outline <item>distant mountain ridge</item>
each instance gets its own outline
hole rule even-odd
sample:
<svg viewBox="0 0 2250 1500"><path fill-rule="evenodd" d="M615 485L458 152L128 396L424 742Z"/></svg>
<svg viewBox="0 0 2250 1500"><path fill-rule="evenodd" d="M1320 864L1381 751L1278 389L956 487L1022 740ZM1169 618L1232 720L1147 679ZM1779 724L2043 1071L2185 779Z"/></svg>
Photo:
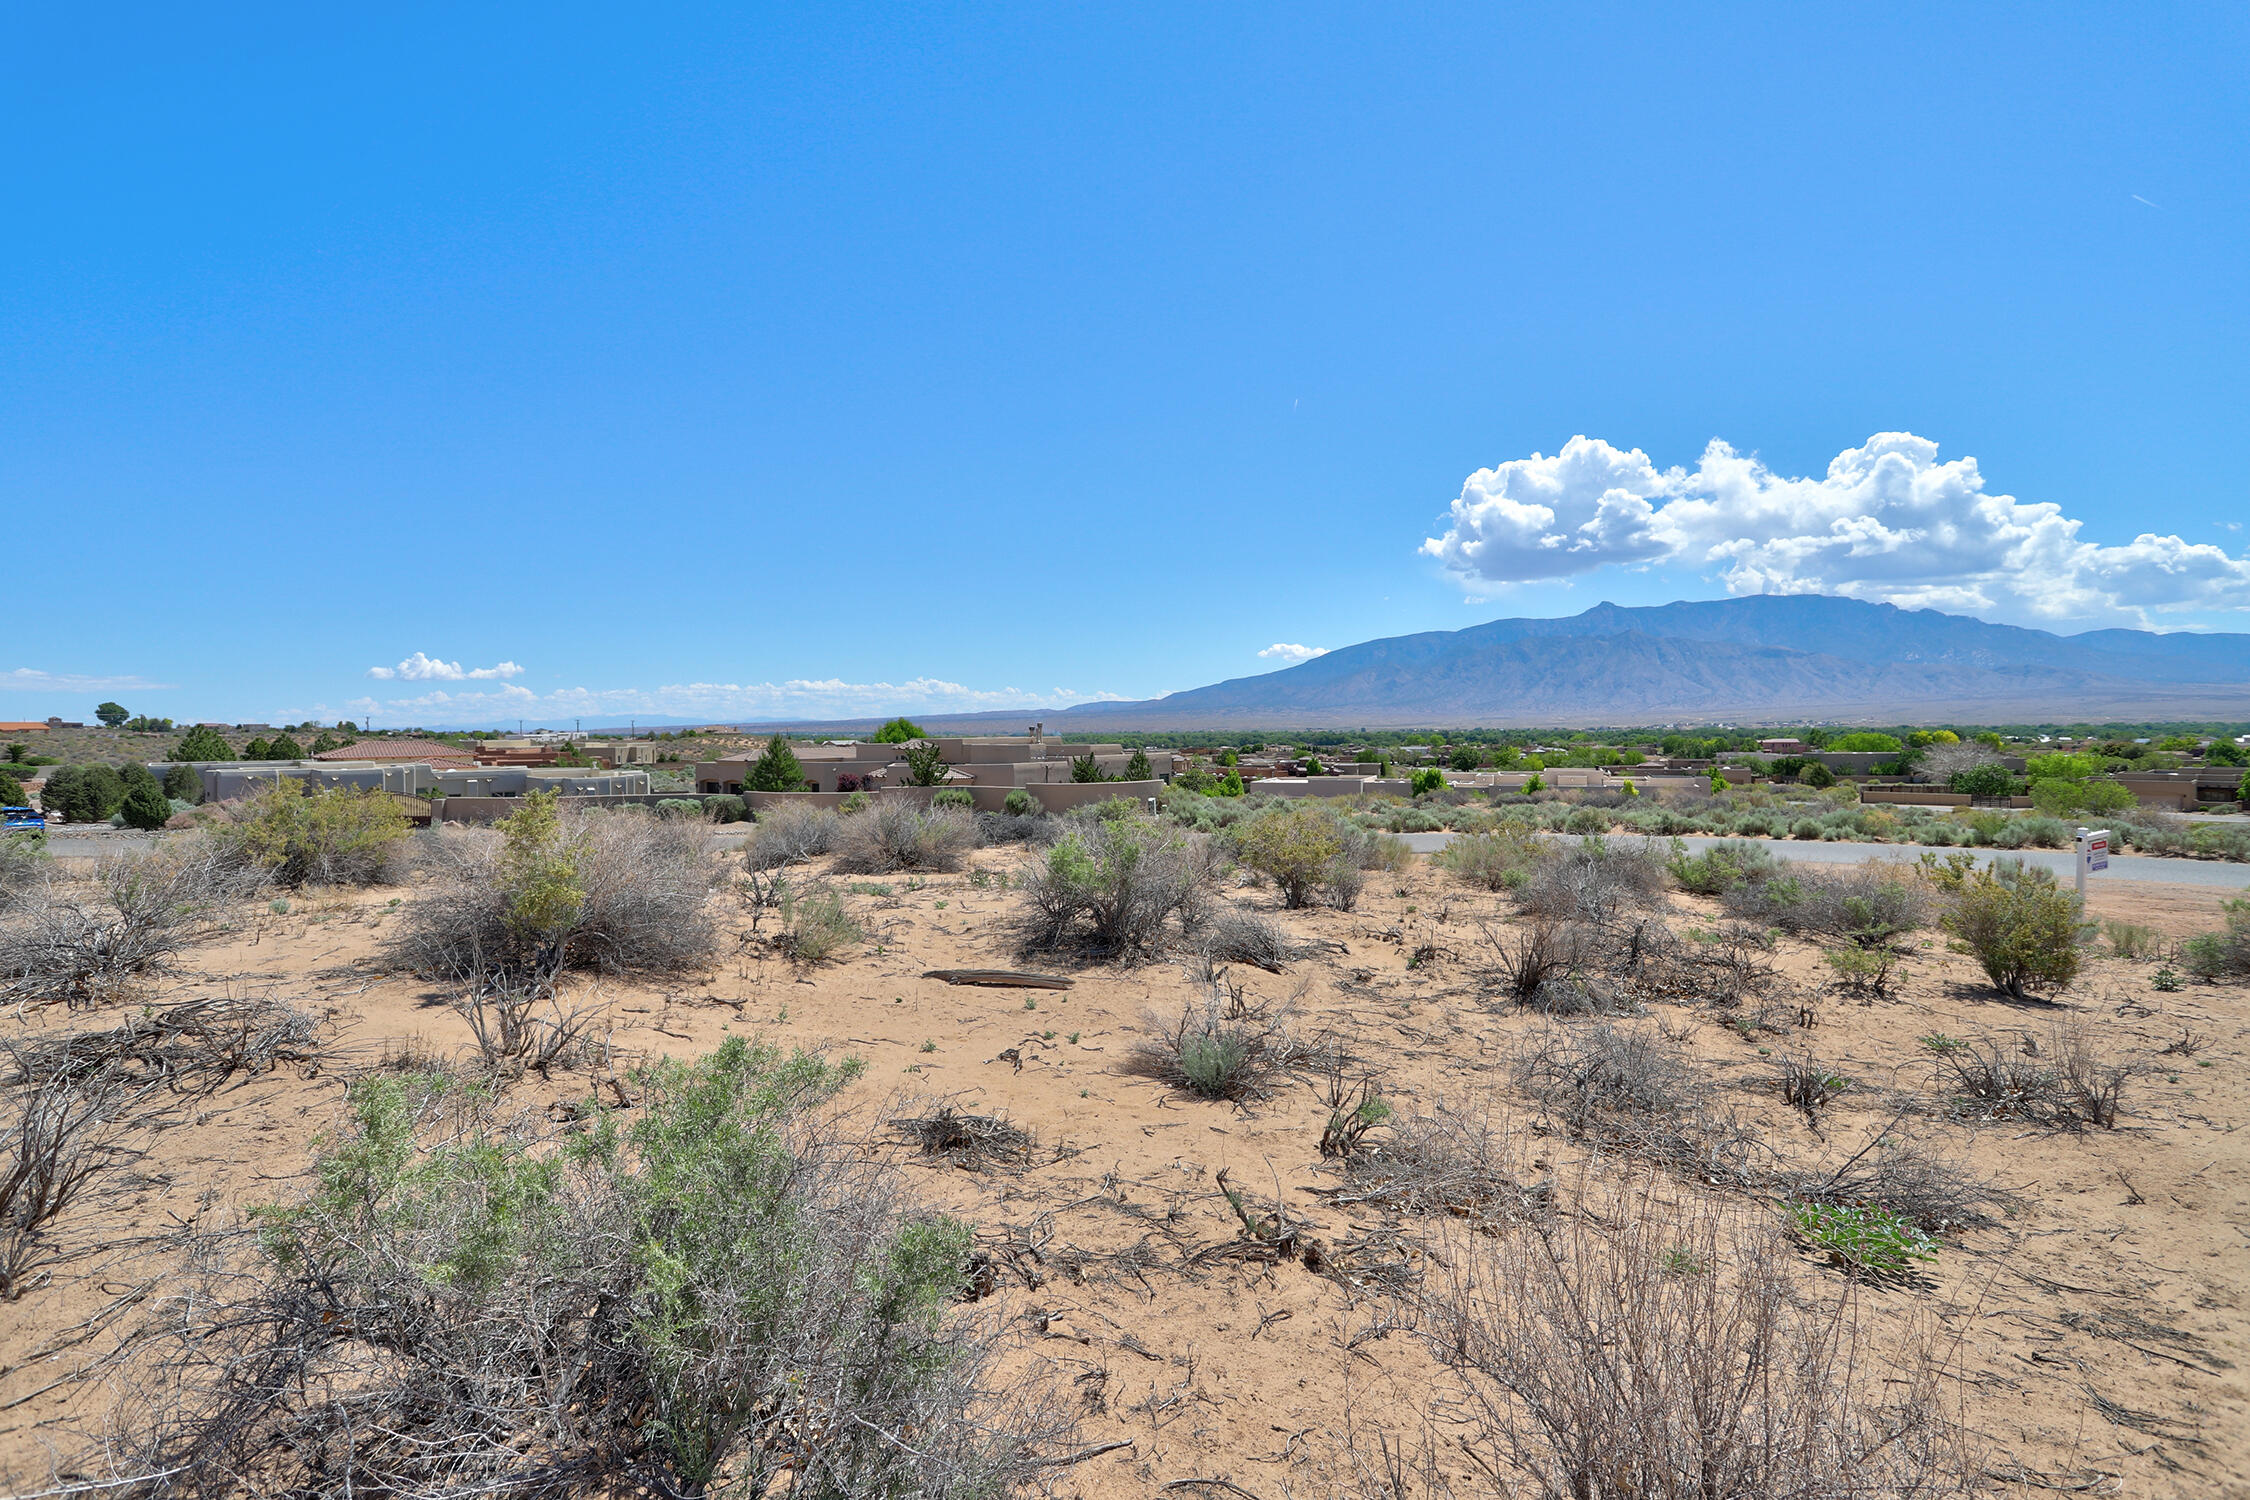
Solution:
<svg viewBox="0 0 2250 1500"><path fill-rule="evenodd" d="M1788 595L1624 607L1605 602L1569 618L1497 620L1459 630L1385 638L1335 650L1294 667L1133 703L1084 704L1050 717L1057 724L1080 728L1323 727L1629 724L1711 720L1959 718L1972 721L2193 717L2250 718L2250 634L2192 635L2109 629L2068 636L1949 614L1826 596Z"/></svg>

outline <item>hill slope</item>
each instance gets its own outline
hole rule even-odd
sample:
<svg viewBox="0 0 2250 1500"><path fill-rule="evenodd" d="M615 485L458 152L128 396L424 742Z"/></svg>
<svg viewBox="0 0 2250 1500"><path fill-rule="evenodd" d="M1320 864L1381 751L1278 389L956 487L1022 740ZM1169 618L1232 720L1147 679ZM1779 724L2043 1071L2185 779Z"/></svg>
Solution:
<svg viewBox="0 0 2250 1500"><path fill-rule="evenodd" d="M1950 716L1975 720L2250 716L2250 635L2184 635L2107 629L2071 637L1957 616L1820 596L1764 596L1630 608L1604 603L1570 618L1499 620L1453 632L1431 632L1364 642L1285 670L1223 682L1143 702L1080 705L1055 718L1059 727L1142 727L1623 724L1721 718L1887 720Z"/></svg>

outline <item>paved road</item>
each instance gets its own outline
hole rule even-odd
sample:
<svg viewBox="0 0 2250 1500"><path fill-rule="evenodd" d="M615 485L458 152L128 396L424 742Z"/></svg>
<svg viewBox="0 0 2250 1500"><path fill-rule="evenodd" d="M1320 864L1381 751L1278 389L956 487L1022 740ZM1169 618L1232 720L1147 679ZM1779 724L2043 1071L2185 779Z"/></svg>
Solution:
<svg viewBox="0 0 2250 1500"><path fill-rule="evenodd" d="M2250 889L2250 864L2113 854L2106 871L2088 878L2092 881L2159 882L2227 889ZM1956 851L1912 844L1779 840L1758 841L1777 858L1808 863L1857 864L1873 857L1915 862L1923 852L1950 853ZM2075 878L2072 851L2032 849L1999 852L1980 848L1974 851L1984 860L1995 854L2022 856L2027 862L2049 866L2066 882ZM1443 848L1455 835L1448 831L1401 835L1413 849L1427 854ZM1697 851L1727 840L1710 836L1688 836L1682 841Z"/></svg>

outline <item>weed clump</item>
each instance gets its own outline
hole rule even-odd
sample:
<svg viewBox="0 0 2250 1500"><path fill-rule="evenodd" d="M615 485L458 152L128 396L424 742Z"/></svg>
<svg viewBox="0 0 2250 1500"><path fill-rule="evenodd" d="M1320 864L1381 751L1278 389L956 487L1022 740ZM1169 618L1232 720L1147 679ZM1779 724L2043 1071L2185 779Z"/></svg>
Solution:
<svg viewBox="0 0 2250 1500"><path fill-rule="evenodd" d="M0 932L0 999L10 1002L88 1004L120 996L169 967L172 960L223 908L259 887L264 875L226 857L208 840L193 838L111 858L86 879L42 882L19 897Z"/></svg>
<svg viewBox="0 0 2250 1500"><path fill-rule="evenodd" d="M1457 835L1434 858L1434 862L1465 883L1496 891L1519 889L1529 878L1547 849L1534 830L1526 825L1510 822L1488 832Z"/></svg>
<svg viewBox="0 0 2250 1500"><path fill-rule="evenodd" d="M1223 970L1215 976L1204 999L1187 1003L1176 1023L1153 1024L1128 1061L1128 1069L1204 1099L1237 1100L1266 1096L1285 1073L1311 1062L1317 1050L1293 1035L1293 1007L1249 1000L1242 986L1228 983Z"/></svg>
<svg viewBox="0 0 2250 1500"><path fill-rule="evenodd" d="M841 822L836 812L827 808L788 804L759 812L745 858L750 871L761 872L806 861L831 851L836 845Z"/></svg>
<svg viewBox="0 0 2250 1500"><path fill-rule="evenodd" d="M835 868L842 873L881 874L910 870L953 871L978 841L977 822L971 813L956 807L919 807L905 801L882 801L841 825Z"/></svg>

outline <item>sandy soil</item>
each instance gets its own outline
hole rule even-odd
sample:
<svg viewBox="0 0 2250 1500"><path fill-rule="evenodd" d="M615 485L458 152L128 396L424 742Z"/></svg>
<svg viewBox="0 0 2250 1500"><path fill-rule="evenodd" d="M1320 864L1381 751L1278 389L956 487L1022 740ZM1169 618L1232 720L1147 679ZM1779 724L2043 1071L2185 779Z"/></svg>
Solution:
<svg viewBox="0 0 2250 1500"><path fill-rule="evenodd" d="M1063 993L956 987L920 976L931 968L1018 965L1004 927L1018 896L962 873L848 898L872 937L841 962L806 972L729 934L724 963L677 985L599 985L626 1052L694 1054L740 1032L861 1055L871 1117L917 1112L936 1100L1007 1117L1036 1134L1039 1164L1021 1173L971 1172L901 1153L925 1197L974 1218L985 1243L1017 1270L988 1303L1024 1340L1017 1360L1041 1362L1083 1400L1086 1441L1130 1443L1058 1478L1062 1495L1143 1496L1182 1478L1222 1476L1260 1500L1361 1492L1352 1476L1377 1433L1415 1433L1440 1377L1409 1335L1388 1330L1381 1290L1335 1274L1245 1257L1215 1175L1285 1203L1333 1250L1364 1242L1381 1217L1332 1204L1316 1147L1325 1111L1303 1083L1247 1107L1190 1100L1121 1068L1149 1013L1172 1013L1204 989L1187 965L1078 970ZM2058 1005L2007 1005L1932 934L1920 934L1891 996L1863 1001L1831 988L1813 946L1786 940L1777 954L1775 1029L1740 1031L1714 1012L1667 1005L1653 1017L1711 1077L1714 1096L1783 1153L1810 1161L1846 1154L1917 1098L1898 1129L1946 1147L2015 1196L2017 1210L1995 1227L1952 1237L1924 1283L1864 1292L1875 1319L1936 1327L1965 1377L1962 1406L1989 1470L2036 1480L2022 1491L2250 1498L2244 1294L2250 1279L2250 1153L2243 1138L2250 995L2242 985L2152 989L2156 961L2097 957ZM172 1267L166 1242L182 1224L290 1195L349 1078L401 1051L459 1052L469 1037L440 994L382 970L376 956L407 890L292 897L287 914L250 905L142 998L270 993L326 1017L332 1042L320 1066L239 1080L140 1138L126 1191L73 1216L60 1233L76 1254L45 1284L0 1307L0 1491L33 1491L96 1430L113 1391L71 1375L111 1346ZM1296 1000L1303 1029L1329 1031L1401 1103L1489 1110L1561 1177L1579 1156L1510 1084L1510 1050L1544 1023L1492 1001L1478 924L1505 920L1505 903L1420 864L1404 875L1373 874L1358 911L1278 912L1270 890L1228 891L1327 949L1276 974L1236 968L1253 997ZM2092 1027L2109 1050L2147 1063L2114 1132L1952 1125L1930 1110L1928 1034L2046 1037L2064 1019ZM2101 887L2093 915L2146 923L2172 939L2218 926L2221 892L2148 885ZM1775 1059L1808 1051L1858 1083L1813 1126L1777 1098ZM105 1024L103 1013L0 1017L0 1038ZM1711 926L1711 904L1674 896L1675 927ZM980 850L979 873L1013 868L1021 851ZM553 1094L582 1097L593 1080L559 1076Z"/></svg>

